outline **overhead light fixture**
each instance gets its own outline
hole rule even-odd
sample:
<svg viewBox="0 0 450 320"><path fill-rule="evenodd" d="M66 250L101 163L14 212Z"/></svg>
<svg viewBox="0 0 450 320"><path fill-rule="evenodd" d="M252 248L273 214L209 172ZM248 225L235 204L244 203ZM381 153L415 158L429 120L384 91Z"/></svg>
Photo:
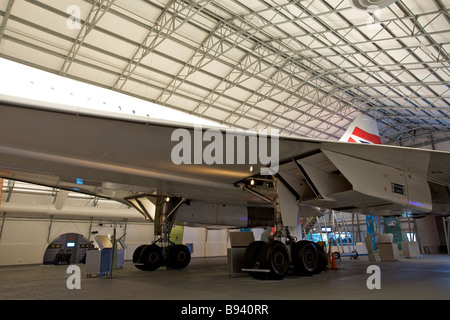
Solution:
<svg viewBox="0 0 450 320"><path fill-rule="evenodd" d="M398 0L350 0L350 3L353 7L366 11L369 7L374 6L378 7L380 9L387 7L396 2Z"/></svg>

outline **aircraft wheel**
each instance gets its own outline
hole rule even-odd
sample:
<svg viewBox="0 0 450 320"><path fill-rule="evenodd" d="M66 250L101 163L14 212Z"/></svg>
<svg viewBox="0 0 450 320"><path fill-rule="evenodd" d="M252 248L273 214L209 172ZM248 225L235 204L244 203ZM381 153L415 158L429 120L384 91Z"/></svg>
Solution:
<svg viewBox="0 0 450 320"><path fill-rule="evenodd" d="M134 250L133 257L132 256L134 266L138 269L144 271L146 270L143 261L141 260L142 254L142 252L145 247L147 247L147 245L142 245L138 247Z"/></svg>
<svg viewBox="0 0 450 320"><path fill-rule="evenodd" d="M254 241L247 246L244 256L244 268L250 269L255 267L256 264L258 260L261 250L265 243L264 241ZM248 271L249 275L257 279L261 279L267 276L263 273L259 272L254 272Z"/></svg>
<svg viewBox="0 0 450 320"><path fill-rule="evenodd" d="M259 260L261 269L269 269L268 277L269 279L278 280L282 279L287 273L289 269L290 265L289 253L287 247L280 241L275 240L265 243L261 250Z"/></svg>
<svg viewBox="0 0 450 320"><path fill-rule="evenodd" d="M294 268L294 271L302 275L311 275L316 272L318 265L319 260L317 251L316 247L312 242L308 241L300 241L292 244L292 256Z"/></svg>
<svg viewBox="0 0 450 320"><path fill-rule="evenodd" d="M167 268L176 269L182 269L186 267L187 267L190 262L191 258L191 255L187 246L183 245L172 245L169 249L168 257Z"/></svg>
<svg viewBox="0 0 450 320"><path fill-rule="evenodd" d="M154 244L145 247L142 252L141 259L144 264L144 270L149 271L153 271L159 268L162 264L163 260L163 256L162 251L160 247Z"/></svg>
<svg viewBox="0 0 450 320"><path fill-rule="evenodd" d="M314 273L318 274L322 272L327 267L328 263L328 257L326 252L325 251L324 247L318 244L313 242L317 250L318 256L318 265L315 272Z"/></svg>

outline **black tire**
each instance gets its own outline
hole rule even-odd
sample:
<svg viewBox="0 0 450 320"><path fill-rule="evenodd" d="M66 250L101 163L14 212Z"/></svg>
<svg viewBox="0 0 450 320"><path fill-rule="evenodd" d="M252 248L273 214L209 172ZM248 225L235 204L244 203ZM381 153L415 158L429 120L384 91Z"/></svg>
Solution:
<svg viewBox="0 0 450 320"><path fill-rule="evenodd" d="M325 270L328 264L328 257L324 247L318 244L313 242L314 246L315 245L318 255L318 265L316 270L314 273L318 274Z"/></svg>
<svg viewBox="0 0 450 320"><path fill-rule="evenodd" d="M244 268L250 269L254 268L257 262L260 255L261 250L265 243L264 241L254 241L249 244L246 249L244 256ZM249 275L257 279L262 279L266 276L264 273L260 272L254 272L248 271Z"/></svg>
<svg viewBox="0 0 450 320"><path fill-rule="evenodd" d="M177 270L183 269L189 265L191 259L191 255L187 246L183 245L173 245L168 248L168 255L167 268L172 269L179 269Z"/></svg>
<svg viewBox="0 0 450 320"><path fill-rule="evenodd" d="M340 260L341 256L339 252L337 252L337 251L333 253L333 255L335 259L336 260Z"/></svg>
<svg viewBox="0 0 450 320"><path fill-rule="evenodd" d="M147 245L142 245L138 247L134 250L133 257L132 256L134 266L138 269L144 271L146 270L143 261L141 260L142 256L142 252L145 247L147 247Z"/></svg>
<svg viewBox="0 0 450 320"><path fill-rule="evenodd" d="M159 268L162 264L163 260L163 256L162 251L160 247L154 244L145 247L142 251L141 260L144 264L144 270L149 271L154 271Z"/></svg>
<svg viewBox="0 0 450 320"><path fill-rule="evenodd" d="M319 261L319 256L316 247L313 242L304 240L294 243L292 247L292 257L294 268L294 272L302 275L309 276L317 272Z"/></svg>
<svg viewBox="0 0 450 320"><path fill-rule="evenodd" d="M280 241L275 240L265 243L261 250L259 258L260 266L261 269L268 269L271 271L268 273L264 273L269 279L276 280L282 280L289 271L290 263L289 253L287 247Z"/></svg>

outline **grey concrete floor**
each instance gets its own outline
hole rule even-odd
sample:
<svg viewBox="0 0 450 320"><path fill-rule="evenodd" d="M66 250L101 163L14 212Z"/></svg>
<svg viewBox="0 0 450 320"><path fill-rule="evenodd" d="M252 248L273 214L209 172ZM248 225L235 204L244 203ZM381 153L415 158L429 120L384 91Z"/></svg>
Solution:
<svg viewBox="0 0 450 320"><path fill-rule="evenodd" d="M81 272L80 289L68 289L66 281L72 274L66 273L68 265L36 265L0 267L0 300L7 300L172 300L314 300L340 299L349 300L371 300L375 299L392 300L450 300L450 255L421 255L421 259L409 259L401 258L396 262L385 262L379 261L369 262L366 255L354 261L347 258L337 261L338 269L326 271L311 277L288 276L281 281L267 280L257 280L248 276L232 277L228 273L226 257L208 258L193 258L190 265L185 270L169 270L161 268L153 272L139 271L127 260L123 268L114 270L111 278L107 276L99 277L87 277L84 272L84 265L79 265ZM376 264L380 267L381 288L369 290L366 283L371 274L367 273L368 266Z"/></svg>

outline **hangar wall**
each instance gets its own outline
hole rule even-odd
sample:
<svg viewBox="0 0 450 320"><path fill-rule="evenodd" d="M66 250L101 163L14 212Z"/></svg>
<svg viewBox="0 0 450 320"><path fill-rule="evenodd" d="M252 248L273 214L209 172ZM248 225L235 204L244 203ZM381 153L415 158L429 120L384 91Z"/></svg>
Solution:
<svg viewBox="0 0 450 320"><path fill-rule="evenodd" d="M427 253L436 254L441 252L441 248L445 248L445 240L442 242L440 239L440 231L438 228L437 219L443 219L441 218L437 218L433 216L428 216L417 220L417 226L418 236L420 240L420 246L423 253Z"/></svg>
<svg viewBox="0 0 450 320"><path fill-rule="evenodd" d="M192 250L191 257L201 257L224 256L227 254L228 238L228 233L227 229L221 229L213 230L202 227L184 227L183 242L188 244L192 244Z"/></svg>
<svg viewBox="0 0 450 320"><path fill-rule="evenodd" d="M49 244L55 239L66 233L76 233L82 235L89 240L93 240L96 235L113 235L114 224L110 223L103 223L99 221L91 221L62 220L40 219L9 217L5 217L2 224L2 229L0 241L0 266L10 265L31 264L42 264L45 252ZM125 259L131 259L134 249L138 246L144 243L150 243L153 239L153 224L145 223L123 223L116 224L116 237L121 238L126 230L125 242L127 246L126 255Z"/></svg>

